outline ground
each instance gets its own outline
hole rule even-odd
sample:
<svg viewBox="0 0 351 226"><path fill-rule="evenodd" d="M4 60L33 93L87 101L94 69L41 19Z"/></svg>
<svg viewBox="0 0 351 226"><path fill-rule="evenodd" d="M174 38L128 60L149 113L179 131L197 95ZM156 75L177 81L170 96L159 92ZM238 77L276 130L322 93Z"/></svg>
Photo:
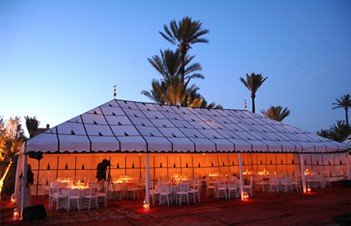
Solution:
<svg viewBox="0 0 351 226"><path fill-rule="evenodd" d="M247 201L240 201L239 199L223 200L218 200L212 197L208 198L202 197L201 203L188 205L177 206L157 205L148 212L144 212L142 208L142 200L133 200L111 201L106 209L74 211L69 212L62 210L47 210L48 215L47 219L27 223L12 220L13 206L8 199L2 200L1 205L0 225L64 225L68 224L75 225L86 225L90 226L101 225L165 225L169 226L176 225L265 225L337 225L331 217L351 213L351 188L342 187L339 185L335 185L331 188L319 189L315 189L309 194L294 193L282 194L256 193L255 197L251 198ZM47 197L33 197L34 203L43 203L47 208Z"/></svg>

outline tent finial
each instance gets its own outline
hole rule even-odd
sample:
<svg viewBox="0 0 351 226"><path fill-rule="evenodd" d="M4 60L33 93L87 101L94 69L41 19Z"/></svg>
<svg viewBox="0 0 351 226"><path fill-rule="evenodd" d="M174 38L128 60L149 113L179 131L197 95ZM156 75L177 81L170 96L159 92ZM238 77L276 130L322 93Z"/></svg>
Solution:
<svg viewBox="0 0 351 226"><path fill-rule="evenodd" d="M113 94L115 100L117 95L116 89L117 85L113 85L114 89Z"/></svg>

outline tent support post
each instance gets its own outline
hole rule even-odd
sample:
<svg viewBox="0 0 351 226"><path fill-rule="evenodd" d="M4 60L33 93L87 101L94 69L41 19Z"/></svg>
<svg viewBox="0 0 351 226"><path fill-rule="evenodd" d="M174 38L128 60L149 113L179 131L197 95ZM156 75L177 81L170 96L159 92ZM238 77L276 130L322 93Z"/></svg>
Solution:
<svg viewBox="0 0 351 226"><path fill-rule="evenodd" d="M243 185L244 187L243 178L242 163L242 158L241 153L238 153L239 170L240 180L240 194L241 200L244 200L244 192Z"/></svg>
<svg viewBox="0 0 351 226"><path fill-rule="evenodd" d="M346 176L347 174L347 179L350 180L351 179L350 170L351 170L350 167L350 154L349 156L348 152L345 153L346 157L347 168L347 172Z"/></svg>
<svg viewBox="0 0 351 226"><path fill-rule="evenodd" d="M150 196L149 181L150 181L149 178L149 154L147 151L146 156L146 165L145 180L146 180L145 183L145 199L144 203L149 204L150 202Z"/></svg>
<svg viewBox="0 0 351 226"><path fill-rule="evenodd" d="M301 154L299 154L300 156L299 155L300 159L300 167L301 175L302 187L303 192L305 193L307 192L306 183L304 171L305 170L304 163L303 155Z"/></svg>
<svg viewBox="0 0 351 226"><path fill-rule="evenodd" d="M27 172L27 154L26 156L25 151L24 149L24 154L22 172L21 189L21 220L23 220L23 211L25 206L26 200L26 190Z"/></svg>

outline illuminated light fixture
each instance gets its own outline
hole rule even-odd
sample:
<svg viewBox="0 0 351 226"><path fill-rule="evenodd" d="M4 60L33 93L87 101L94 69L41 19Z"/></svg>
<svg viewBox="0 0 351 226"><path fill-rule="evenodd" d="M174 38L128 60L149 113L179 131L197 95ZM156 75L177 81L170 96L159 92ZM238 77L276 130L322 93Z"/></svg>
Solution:
<svg viewBox="0 0 351 226"><path fill-rule="evenodd" d="M149 211L150 209L150 205L147 201L143 201L143 207L144 211Z"/></svg>
<svg viewBox="0 0 351 226"><path fill-rule="evenodd" d="M14 208L13 213L13 219L15 220L19 219L19 210L16 208Z"/></svg>
<svg viewBox="0 0 351 226"><path fill-rule="evenodd" d="M247 201L249 198L249 194L247 192L243 192L243 193L242 197L243 195L242 199L243 201Z"/></svg>
<svg viewBox="0 0 351 226"><path fill-rule="evenodd" d="M15 195L13 193L11 196L10 202L11 200L11 203L14 203L12 204L16 203Z"/></svg>
<svg viewBox="0 0 351 226"><path fill-rule="evenodd" d="M307 193L311 193L311 188L309 186L307 189Z"/></svg>

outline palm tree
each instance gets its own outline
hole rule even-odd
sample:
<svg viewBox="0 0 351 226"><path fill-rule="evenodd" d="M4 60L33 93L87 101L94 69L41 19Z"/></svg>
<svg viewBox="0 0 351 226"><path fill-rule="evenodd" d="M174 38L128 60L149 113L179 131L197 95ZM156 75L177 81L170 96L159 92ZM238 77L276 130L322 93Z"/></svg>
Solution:
<svg viewBox="0 0 351 226"><path fill-rule="evenodd" d="M329 132L330 130L331 139L335 140L333 141L343 142L351 133L351 127L346 122L342 120L343 121L337 121L337 123L331 126Z"/></svg>
<svg viewBox="0 0 351 226"><path fill-rule="evenodd" d="M194 58L194 56L189 57L185 57L183 64L182 61L182 57L178 49L174 52L168 49L164 51L160 51L160 55L156 55L151 58L148 58L149 63L154 67L156 71L160 73L165 81L168 81L175 77L181 77L180 72L181 69L184 65L184 72L183 77L180 81L188 85L191 79L197 78L204 79L204 76L197 72L202 70L201 64L197 63L190 63Z"/></svg>
<svg viewBox="0 0 351 226"><path fill-rule="evenodd" d="M329 138L327 139L332 139L332 136L330 131L329 130L325 130L321 129L320 131L317 131L317 135L321 136L322 137Z"/></svg>
<svg viewBox="0 0 351 226"><path fill-rule="evenodd" d="M199 21L194 21L189 17L185 17L177 23L174 19L169 23L169 27L166 25L164 25L164 32L159 32L161 36L172 44L177 46L180 52L181 56L181 63L182 67L180 69L180 73L182 80L184 80L185 72L185 63L187 54L192 45L196 43L208 43L208 39L202 37L210 32L206 29L201 29L202 23Z"/></svg>
<svg viewBox="0 0 351 226"><path fill-rule="evenodd" d="M251 93L252 105L252 112L255 113L255 101L256 93L259 88L264 82L268 77L262 78L264 77L260 74L257 74L253 73L251 75L247 74L246 75L246 81L244 78L240 78L241 81L250 92Z"/></svg>
<svg viewBox="0 0 351 226"><path fill-rule="evenodd" d="M285 107L284 110L282 106L271 106L269 109L265 110L261 110L261 113L266 117L280 122L285 118L290 115L290 112L287 107L286 109Z"/></svg>
<svg viewBox="0 0 351 226"><path fill-rule="evenodd" d="M142 91L142 95L143 94L158 103L163 104L179 106L190 107L194 107L194 108L198 107L211 109L212 108L223 109L222 105L217 105L213 102L209 104L198 92L199 88L194 85L189 85L191 86L186 85L180 81L179 77L175 77L168 81L164 81L152 80L152 91Z"/></svg>
<svg viewBox="0 0 351 226"><path fill-rule="evenodd" d="M185 59L185 72L184 70L185 80L181 78L180 74L181 62L181 56L178 50L174 52L170 50L166 50L164 51L160 51L160 55L156 55L151 58L148 58L149 63L154 67L156 71L162 75L162 79L160 81L156 80L152 80L152 91L142 91L141 93L145 95L151 99L161 104L178 105L182 106L188 101L184 100L187 98L186 92L195 92L199 89L194 86L189 86L190 81L195 78L203 79L204 76L197 72L202 69L200 64L196 63L191 63L194 57L189 57ZM191 91L193 89L196 91Z"/></svg>
<svg viewBox="0 0 351 226"><path fill-rule="evenodd" d="M30 136L31 139L35 134L38 129L40 122L36 119L35 115L34 117L25 116L24 118L25 118L26 127Z"/></svg>
<svg viewBox="0 0 351 226"><path fill-rule="evenodd" d="M344 108L345 112L345 116L346 122L349 126L348 111L348 109L351 108L351 101L350 94L346 94L339 98L341 99L336 99L336 103L333 103L331 104L336 106L334 107L333 108L333 109L340 108Z"/></svg>

